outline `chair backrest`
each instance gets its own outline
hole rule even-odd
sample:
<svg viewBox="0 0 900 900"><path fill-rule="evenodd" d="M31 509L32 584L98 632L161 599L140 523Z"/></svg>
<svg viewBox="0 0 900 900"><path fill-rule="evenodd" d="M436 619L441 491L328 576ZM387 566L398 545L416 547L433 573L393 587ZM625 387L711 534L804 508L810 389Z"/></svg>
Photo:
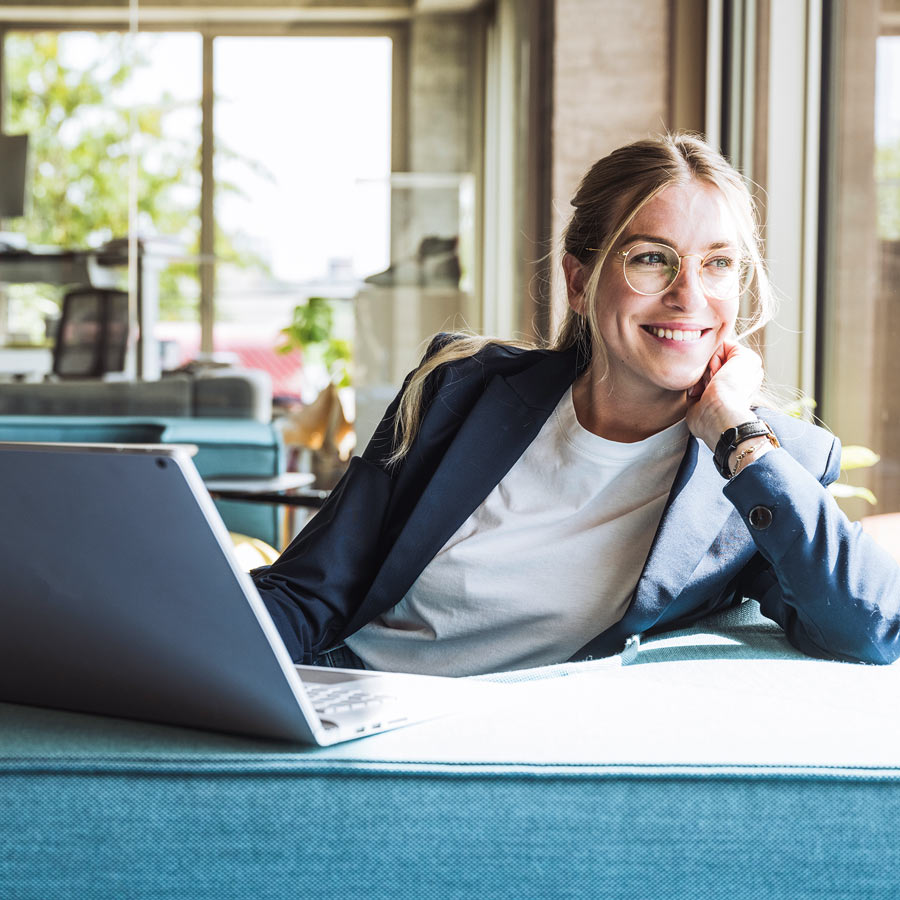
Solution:
<svg viewBox="0 0 900 900"><path fill-rule="evenodd" d="M0 181L0 218L10 218L23 216L25 208L28 141L28 136L24 134L16 135L0 134L0 169L3 173L3 177Z"/></svg>
<svg viewBox="0 0 900 900"><path fill-rule="evenodd" d="M63 299L62 313L53 358L53 373L59 377L99 377L109 372L124 371L129 330L128 295L124 291L89 288L81 288L68 292Z"/></svg>

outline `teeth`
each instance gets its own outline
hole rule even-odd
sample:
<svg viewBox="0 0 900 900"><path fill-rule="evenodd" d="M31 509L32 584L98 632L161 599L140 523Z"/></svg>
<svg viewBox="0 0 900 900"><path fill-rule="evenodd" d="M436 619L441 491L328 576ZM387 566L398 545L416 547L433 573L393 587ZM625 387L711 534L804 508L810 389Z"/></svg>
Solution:
<svg viewBox="0 0 900 900"><path fill-rule="evenodd" d="M650 333L658 337L678 341L692 341L699 340L702 334L701 330L697 330L665 329L651 326L647 328Z"/></svg>

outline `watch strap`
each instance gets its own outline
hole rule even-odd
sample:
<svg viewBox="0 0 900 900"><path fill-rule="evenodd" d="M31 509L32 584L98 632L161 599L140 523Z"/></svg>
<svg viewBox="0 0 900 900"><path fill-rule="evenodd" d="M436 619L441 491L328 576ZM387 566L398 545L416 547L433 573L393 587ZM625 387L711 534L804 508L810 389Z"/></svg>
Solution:
<svg viewBox="0 0 900 900"><path fill-rule="evenodd" d="M731 471L728 465L728 461L731 454L744 441L763 436L767 437L774 446L779 446L777 440L766 422L756 419L727 429L722 433L714 451L714 461L718 472L726 479L731 479Z"/></svg>

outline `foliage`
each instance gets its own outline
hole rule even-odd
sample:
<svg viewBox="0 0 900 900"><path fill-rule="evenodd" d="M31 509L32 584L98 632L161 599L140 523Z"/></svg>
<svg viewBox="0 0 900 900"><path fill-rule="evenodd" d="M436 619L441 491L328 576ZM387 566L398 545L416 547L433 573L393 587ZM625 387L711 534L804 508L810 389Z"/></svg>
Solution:
<svg viewBox="0 0 900 900"><path fill-rule="evenodd" d="M877 504L877 499L872 491L864 487L835 482L829 485L829 490L835 498L843 499L858 498L866 501L873 506Z"/></svg>
<svg viewBox="0 0 900 900"><path fill-rule="evenodd" d="M878 236L883 240L900 240L900 140L896 140L892 143L880 145L876 148L875 175L877 190L878 220Z"/></svg>
<svg viewBox="0 0 900 900"><path fill-rule="evenodd" d="M804 394L802 394L791 402L784 405L784 410L787 414L805 421L810 421L813 416L813 412L817 405L816 401L812 398Z"/></svg>
<svg viewBox="0 0 900 900"><path fill-rule="evenodd" d="M332 374L339 373L340 377L335 381L338 387L348 386L350 382L350 374L348 365L352 359L352 346L348 340L331 337L324 351L324 362Z"/></svg>
<svg viewBox="0 0 900 900"><path fill-rule="evenodd" d="M128 233L129 153L136 157L138 231L142 237L157 235L174 238L188 257L200 252L199 100L185 103L165 92L151 104L138 104L128 98L128 86L151 66L150 53L140 54L118 33L97 35L99 53L78 67L68 65L60 58L61 36L53 32L9 33L4 42L7 92L4 128L6 132L30 134L30 209L22 228L30 243L69 248L92 248ZM160 278L160 311L163 318L195 318L199 287L197 262L177 261L167 266ZM216 252L241 265L265 269L264 261L237 248L231 237L218 232ZM173 127L174 117L196 116L196 128ZM217 153L229 154L227 148L217 147Z"/></svg>
<svg viewBox="0 0 900 900"><path fill-rule="evenodd" d="M867 447L859 445L847 445L842 447L840 466L842 472L863 468L872 467L880 461L880 456ZM837 498L843 499L856 498L864 499L871 505L877 505L877 498L869 488L836 482L829 485L829 491ZM814 399L802 394L798 399L786 407L786 412L795 417L806 420L810 419L817 404Z"/></svg>
<svg viewBox="0 0 900 900"><path fill-rule="evenodd" d="M842 448L841 469L845 471L860 468L865 468L873 466L880 461L880 456L867 447L858 445L847 445Z"/></svg>
<svg viewBox="0 0 900 900"><path fill-rule="evenodd" d="M334 324L334 315L330 301L325 297L314 296L308 298L306 303L297 305L294 310L291 324L280 331L287 339L287 343L279 351L286 353L295 348L303 349L313 344L319 344L329 340Z"/></svg>
<svg viewBox="0 0 900 900"><path fill-rule="evenodd" d="M331 299L314 295L308 298L306 302L295 307L291 323L280 331L287 341L277 349L282 353L288 353L295 349L320 357L329 373L332 383L339 387L349 386L350 382L349 364L352 358L352 349L349 341L333 336L334 324L334 312Z"/></svg>

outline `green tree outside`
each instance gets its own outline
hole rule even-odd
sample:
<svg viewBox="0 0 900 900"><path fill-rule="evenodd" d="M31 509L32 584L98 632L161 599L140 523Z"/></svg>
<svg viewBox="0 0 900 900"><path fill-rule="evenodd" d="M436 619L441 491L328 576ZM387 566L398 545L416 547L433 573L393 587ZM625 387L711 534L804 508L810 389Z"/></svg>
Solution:
<svg viewBox="0 0 900 900"><path fill-rule="evenodd" d="M138 235L171 237L187 257L198 254L200 226L200 102L182 101L165 92L150 104L128 104L128 88L134 78L151 67L154 36L143 35L142 52L135 50L127 35L116 33L98 34L99 52L84 66L65 65L59 51L66 36L54 32L9 33L4 43L7 90L4 129L7 133L29 133L30 165L29 200L25 218L14 223L32 244L69 248L93 248L128 233L129 150L134 149L137 165ZM167 319L196 319L199 294L199 271L196 261L176 261L167 266L160 279L160 316ZM217 258L268 272L265 261L240 247L240 237L216 231ZM59 292L40 285L19 285L14 288L21 301L45 304ZM183 119L186 111L196 114L196 129L171 128L175 115ZM217 191L239 191L234 184L217 184ZM216 154L228 155L228 149L217 145ZM130 139L131 115L134 119L134 139Z"/></svg>

